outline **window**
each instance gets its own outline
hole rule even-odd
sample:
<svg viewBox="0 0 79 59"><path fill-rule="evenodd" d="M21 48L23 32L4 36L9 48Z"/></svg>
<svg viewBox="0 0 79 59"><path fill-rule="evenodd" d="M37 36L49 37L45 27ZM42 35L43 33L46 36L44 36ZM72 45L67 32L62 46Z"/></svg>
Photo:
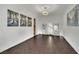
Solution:
<svg viewBox="0 0 79 59"><path fill-rule="evenodd" d="M52 27L54 27L54 34L58 34L59 32L59 24L56 24Z"/></svg>

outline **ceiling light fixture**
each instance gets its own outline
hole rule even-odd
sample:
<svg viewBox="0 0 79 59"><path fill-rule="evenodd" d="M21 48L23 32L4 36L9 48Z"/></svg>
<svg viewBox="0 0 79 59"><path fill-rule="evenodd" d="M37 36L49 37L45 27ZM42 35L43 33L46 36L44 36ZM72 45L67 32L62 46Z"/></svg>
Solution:
<svg viewBox="0 0 79 59"><path fill-rule="evenodd" d="M41 15L47 16L51 14L55 11L58 10L58 9L60 5L56 4L41 4L39 5L35 5L36 12Z"/></svg>
<svg viewBox="0 0 79 59"><path fill-rule="evenodd" d="M48 15L48 8L46 6L42 7L43 11L42 9L42 15Z"/></svg>

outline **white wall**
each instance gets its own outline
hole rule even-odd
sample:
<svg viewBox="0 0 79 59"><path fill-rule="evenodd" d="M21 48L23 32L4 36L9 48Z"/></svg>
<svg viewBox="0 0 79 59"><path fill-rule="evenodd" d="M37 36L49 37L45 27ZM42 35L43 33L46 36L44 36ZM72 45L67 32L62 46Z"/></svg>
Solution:
<svg viewBox="0 0 79 59"><path fill-rule="evenodd" d="M63 33L62 32L63 28L63 20L61 15L55 15L55 16L51 14L50 14L46 16L41 15L37 17L37 22L39 22L37 27L39 27L36 29L39 29L41 34L44 34L42 28L42 24L50 24L54 25L55 24L59 24L59 32ZM53 33L53 35L54 35L54 34Z"/></svg>
<svg viewBox="0 0 79 59"><path fill-rule="evenodd" d="M66 24L67 20L65 15L64 19L65 23L64 21L64 31L63 29L64 33L64 36L71 46L79 53L79 26L67 26L67 22Z"/></svg>
<svg viewBox="0 0 79 59"><path fill-rule="evenodd" d="M4 50L13 46L19 43L24 41L25 40L29 39L29 38L33 37L33 32L31 31L33 31L32 27L19 27L21 26L15 27L7 27L7 9L9 9L19 13L24 14L24 15L33 17L35 15L23 8L27 8L25 7L20 7L20 5L0 5L0 52L4 51Z"/></svg>
<svg viewBox="0 0 79 59"><path fill-rule="evenodd" d="M63 26L64 24L63 28L64 36L71 46L79 53L79 26L67 26L67 13L66 13L63 18L64 19ZM74 7L73 5L72 8L70 10Z"/></svg>

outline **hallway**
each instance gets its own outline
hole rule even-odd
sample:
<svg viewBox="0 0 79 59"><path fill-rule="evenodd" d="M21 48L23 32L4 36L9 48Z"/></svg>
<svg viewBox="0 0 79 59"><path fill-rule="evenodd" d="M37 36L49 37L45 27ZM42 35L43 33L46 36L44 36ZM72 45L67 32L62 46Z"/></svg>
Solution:
<svg viewBox="0 0 79 59"><path fill-rule="evenodd" d="M56 36L50 35L45 35L39 34L41 35L38 35L28 40L27 40L24 42L20 44L5 51L0 54L49 54L47 53L52 54L77 54L77 53L67 42L63 37Z"/></svg>

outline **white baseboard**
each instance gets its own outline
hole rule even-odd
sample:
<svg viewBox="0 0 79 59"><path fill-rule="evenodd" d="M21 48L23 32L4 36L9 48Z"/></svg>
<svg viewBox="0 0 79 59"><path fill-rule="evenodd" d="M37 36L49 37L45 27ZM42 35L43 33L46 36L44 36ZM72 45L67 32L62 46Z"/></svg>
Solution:
<svg viewBox="0 0 79 59"><path fill-rule="evenodd" d="M22 38L21 39L23 40L19 40L17 41L4 46L3 48L0 48L0 53L4 51L17 45L33 37L35 36L31 36L27 38L26 37Z"/></svg>
<svg viewBox="0 0 79 59"><path fill-rule="evenodd" d="M79 54L79 51L72 45L74 44L71 44L67 39L69 38L67 38L64 36L63 36L65 39L75 51Z"/></svg>
<svg viewBox="0 0 79 59"><path fill-rule="evenodd" d="M20 39L23 39L21 40L16 42L15 44L15 41L13 45L13 43L9 45L2 48L0 48L0 53L4 51L17 45L35 36L31 36L26 39L26 37ZM66 40L73 48L79 55L79 53L77 49L75 49L75 47L67 40ZM63 37L66 39L67 39L65 36ZM39 35L38 33L37 35Z"/></svg>

